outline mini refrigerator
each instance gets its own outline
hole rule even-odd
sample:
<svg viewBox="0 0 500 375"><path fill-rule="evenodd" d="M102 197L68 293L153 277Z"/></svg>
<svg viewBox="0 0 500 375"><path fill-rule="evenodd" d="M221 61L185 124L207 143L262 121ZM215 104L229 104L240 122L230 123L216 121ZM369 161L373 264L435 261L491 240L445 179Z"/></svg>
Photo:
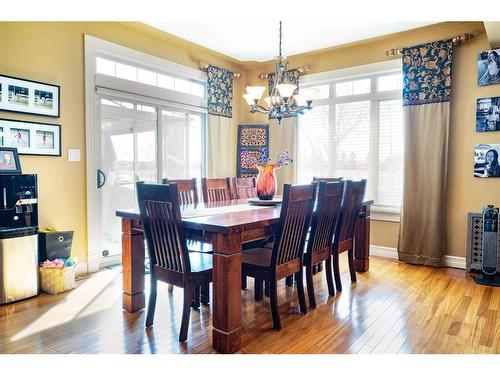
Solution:
<svg viewBox="0 0 500 375"><path fill-rule="evenodd" d="M38 264L38 212L37 189L37 176L32 174L23 175L0 175L0 304L5 304L37 295L39 291Z"/></svg>

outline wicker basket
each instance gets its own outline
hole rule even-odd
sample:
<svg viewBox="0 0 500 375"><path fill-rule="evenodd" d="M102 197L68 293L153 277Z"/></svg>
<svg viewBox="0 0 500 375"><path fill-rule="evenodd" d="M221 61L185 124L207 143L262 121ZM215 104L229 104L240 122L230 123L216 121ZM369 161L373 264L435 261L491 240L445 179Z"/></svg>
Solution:
<svg viewBox="0 0 500 375"><path fill-rule="evenodd" d="M54 295L54 294L58 294L76 287L75 277L76 265L62 268L40 268L40 276L41 288L43 292Z"/></svg>

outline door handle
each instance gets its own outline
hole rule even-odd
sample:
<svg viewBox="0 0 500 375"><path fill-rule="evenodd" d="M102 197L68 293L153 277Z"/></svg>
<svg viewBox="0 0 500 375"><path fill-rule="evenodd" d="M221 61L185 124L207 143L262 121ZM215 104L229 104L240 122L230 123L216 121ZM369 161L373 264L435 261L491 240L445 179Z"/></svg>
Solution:
<svg viewBox="0 0 500 375"><path fill-rule="evenodd" d="M103 187L105 185L106 181L106 176L102 170L98 169L97 170L97 189L99 189Z"/></svg>

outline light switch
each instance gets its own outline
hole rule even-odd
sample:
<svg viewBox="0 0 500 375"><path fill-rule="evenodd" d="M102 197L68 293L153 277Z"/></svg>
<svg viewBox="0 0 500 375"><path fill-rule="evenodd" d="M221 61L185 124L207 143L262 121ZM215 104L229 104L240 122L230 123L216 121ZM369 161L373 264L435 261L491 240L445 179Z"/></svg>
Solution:
<svg viewBox="0 0 500 375"><path fill-rule="evenodd" d="M76 162L80 161L80 149L68 149L68 161L72 161Z"/></svg>

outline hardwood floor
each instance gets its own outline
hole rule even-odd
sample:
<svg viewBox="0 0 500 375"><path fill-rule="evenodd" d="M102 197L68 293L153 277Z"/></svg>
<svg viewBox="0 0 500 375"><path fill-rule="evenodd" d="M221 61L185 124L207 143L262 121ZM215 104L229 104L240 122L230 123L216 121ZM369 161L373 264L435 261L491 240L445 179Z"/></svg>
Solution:
<svg viewBox="0 0 500 375"><path fill-rule="evenodd" d="M346 257L341 257L344 291L329 299L323 271L315 275L318 308L300 316L295 288L285 287L284 280L279 284L279 295L282 331L273 331L269 299L255 303L253 299L253 283L249 281L249 289L242 291L243 309L242 353L500 353L500 289L478 285L462 270L413 266L382 258L372 257L369 272L358 275L358 283L351 286ZM145 310L132 314L124 313L121 307L121 276L118 270L105 270L81 281L78 289L55 296L44 295L17 303L0 307L0 353L211 353L211 308L203 305L199 311L192 310L188 339L183 345L177 341L180 327L182 295L178 288L170 295L164 283L159 285L155 326L147 331L144 326Z"/></svg>

